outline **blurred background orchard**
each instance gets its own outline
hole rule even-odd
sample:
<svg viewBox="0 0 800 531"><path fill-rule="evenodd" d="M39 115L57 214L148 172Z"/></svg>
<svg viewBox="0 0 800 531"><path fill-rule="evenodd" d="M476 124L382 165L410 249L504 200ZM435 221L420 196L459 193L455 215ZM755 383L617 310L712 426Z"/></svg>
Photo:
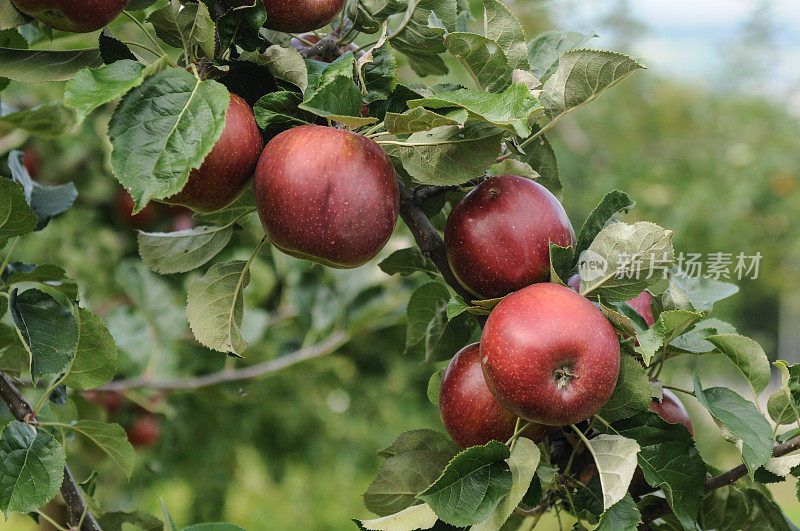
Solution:
<svg viewBox="0 0 800 531"><path fill-rule="evenodd" d="M354 271L333 271L266 250L256 258L246 296L244 333L250 344L245 360L227 359L193 342L184 314L185 275L157 276L138 260L135 229L166 231L191 227L191 217L179 210L153 206L135 218L108 166L109 147L102 138L112 109L111 105L82 124L72 135L56 139L28 138L16 132L0 131L0 159L11 149L24 149L31 174L45 183L75 182L79 192L77 207L52 221L47 230L25 239L14 259L61 264L80 285L83 303L105 319L121 350L121 375L172 379L257 363L342 334L348 341L335 352L256 380L161 396L144 389L131 391L111 419L128 426L151 414L159 433L154 442L137 448L137 469L130 484L112 466L101 466L97 501L105 510L145 510L158 515L161 497L179 523L226 520L250 529L353 529L350 517L368 517L360 498L380 464L376 453L402 431L423 427L442 430L437 411L425 396L432 367L420 364L421 355L405 352L404 312L411 290L427 279L388 277L373 263ZM800 217L800 5L794 0L634 0L517 0L509 3L527 28L528 38L549 29L597 32L589 47L620 50L645 59L649 68L561 122L551 135L565 185L564 204L576 228L608 189L621 188L638 202L630 217L655 222L675 231L676 252L763 255L758 278L739 281L741 293L716 305L715 313L761 343L770 357L800 363L800 233L794 228ZM711 418L687 398L701 453L722 467L738 463L737 451L710 428ZM665 374L665 382L691 388L691 369L736 386L742 381L723 363L711 356L680 363ZM0 96L2 104L25 109L60 98L63 83L45 83L30 89L13 82ZM252 217L221 259L246 258L260 236L257 217ZM791 482L772 490L790 518L800 525L800 511ZM0 527L14 531L36 528L30 519L0 517ZM383 255L412 244L411 236L400 226ZM58 47L91 47L94 36L61 36ZM91 448L80 448L85 463L71 461L77 477L85 477L91 469ZM90 402L75 397L84 418L109 415ZM119 20L111 28L119 38L134 37L136 28ZM450 81L464 74L452 64ZM403 68L404 79L414 79L410 69ZM542 521L539 528L552 529L553 523Z"/></svg>

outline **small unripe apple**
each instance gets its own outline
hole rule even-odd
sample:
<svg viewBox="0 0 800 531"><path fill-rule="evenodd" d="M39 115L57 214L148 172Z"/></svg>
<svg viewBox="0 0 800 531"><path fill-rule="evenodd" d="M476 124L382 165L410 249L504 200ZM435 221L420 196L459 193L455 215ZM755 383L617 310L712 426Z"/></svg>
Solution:
<svg viewBox="0 0 800 531"><path fill-rule="evenodd" d="M440 415L445 428L455 442L463 448L485 444L493 439L505 443L515 432L517 417L502 407L493 396L486 384L480 360L479 343L464 347L456 354L445 371L440 389L439 402ZM538 443L545 435L547 427L539 425L533 425L524 432L524 436Z"/></svg>
<svg viewBox="0 0 800 531"><path fill-rule="evenodd" d="M306 33L290 40L290 44L295 50L302 51L319 42L322 39L317 34L311 33ZM343 54L349 51L354 52L358 56L363 55L363 52L358 52L359 46L353 43L340 48L341 53ZM320 55L314 55L306 58L323 62L331 62L327 58Z"/></svg>
<svg viewBox="0 0 800 531"><path fill-rule="evenodd" d="M149 447L155 445L158 441L161 429L159 420L154 414L146 413L136 419L126 430L127 437L131 444L136 447Z"/></svg>
<svg viewBox="0 0 800 531"><path fill-rule="evenodd" d="M505 175L487 179L468 194L455 206L446 223L445 240L448 259L454 274L462 285L475 295L484 298L500 297L534 283L545 282L550 278L549 242L565 247L575 245L575 233L562 205L545 187L529 179L517 176Z"/></svg>
<svg viewBox="0 0 800 531"><path fill-rule="evenodd" d="M274 246L289 255L337 268L353 268L364 264L376 256L389 239L396 225L399 212L399 188L395 170L388 156L377 143L361 135L329 127L306 125L284 131L269 142L260 159L256 170L255 189L257 207L264 229Z"/></svg>
<svg viewBox="0 0 800 531"><path fill-rule="evenodd" d="M344 7L345 0L263 0L267 14L265 27L285 33L301 33L318 29L333 21ZM245 5L253 5L253 0L235 0L229 3L240 6Z"/></svg>
<svg viewBox="0 0 800 531"><path fill-rule="evenodd" d="M656 413L667 422L675 424L679 423L684 425L691 434L694 435L693 425L687 409L677 396L671 391L667 389L663 389L661 403L654 399L649 406L649 410Z"/></svg>
<svg viewBox="0 0 800 531"><path fill-rule="evenodd" d="M92 32L103 28L118 16L125 8L130 0L12 0L16 7L22 12L55 29L67 32L84 33Z"/></svg>
<svg viewBox="0 0 800 531"><path fill-rule="evenodd" d="M239 96L231 93L231 100L225 116L225 126L220 138L206 157L199 168L191 171L186 184L179 193L164 200L165 203L184 206L198 212L211 212L219 210L229 205L243 192L252 176L263 148L263 141L251 107Z"/></svg>
<svg viewBox="0 0 800 531"><path fill-rule="evenodd" d="M490 314L483 331L480 347L483 368L488 387L503 406L520 417L542 424L560 426L580 422L597 413L608 401L615 388L620 366L620 346L613 326L592 302L568 288L554 283L539 283L522 289L504 298Z"/></svg>

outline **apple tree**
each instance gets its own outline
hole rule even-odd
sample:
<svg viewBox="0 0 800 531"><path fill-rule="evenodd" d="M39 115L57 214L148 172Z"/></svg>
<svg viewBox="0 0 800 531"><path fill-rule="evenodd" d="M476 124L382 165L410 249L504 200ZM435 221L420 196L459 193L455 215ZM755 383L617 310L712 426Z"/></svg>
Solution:
<svg viewBox="0 0 800 531"><path fill-rule="evenodd" d="M576 231L565 213L557 157L546 135L560 120L644 68L642 61L620 53L586 48L593 35L553 30L531 38L501 0L484 0L478 13L464 0L114 0L1 0L0 5L0 85L64 82L63 99L32 108L0 107L0 134L20 131L47 138L69 135L96 109L113 103L115 110L108 126L109 166L132 200L134 215L156 203L180 205L194 210L192 227L170 232L138 232L139 255L148 268L161 275L191 274L186 285L186 316L195 341L221 356L242 357L248 344L241 332L253 262L269 245L290 256L340 270L359 267L375 259L396 231L409 231L417 245L385 254L378 265L385 274L422 279L406 303L406 352L431 368L427 395L441 415L445 432L423 429L402 433L378 454L385 460L362 498L373 519L354 520L354 527L373 530L532 528L544 513L569 514L577 529L791 529L766 486L800 474L800 368L778 361L782 386L762 405L772 369L763 348L711 314L715 304L738 291L732 283L689 277L676 262L671 231L650 222L624 222L636 202L622 190L609 191ZM11 151L0 187L0 362L0 395L14 417L0 435L0 509L53 520L40 510L60 492L69 510L69 522L50 522L61 529L119 529L123 522L145 529L177 529L165 507L162 521L142 513L103 512L93 502L94 479L79 484L70 472L65 445L71 437L86 438L130 476L137 445L148 444L159 432L151 416L132 429L81 417L67 399L77 393L115 409L116 394L134 388L176 388L120 369L120 354L105 322L81 304L78 287L61 266L14 261L18 243L72 206L78 192L73 185L47 186L32 180L20 151ZM745 396L694 373L692 389L673 386L663 368L678 357L722 355L738 369L750 392ZM684 400L695 400L712 416L722 435L741 455L742 464L722 471L699 454ZM253 377L336 349L349 338L335 334L281 362L206 375L178 386L187 389ZM261 224L249 258L218 260L238 230L253 231L256 214ZM116 18L142 37L136 42L119 40L106 26ZM73 49L69 34L97 32L93 48ZM238 529L234 524L204 524L201 528ZM447 82L429 83L429 76L447 76Z"/></svg>

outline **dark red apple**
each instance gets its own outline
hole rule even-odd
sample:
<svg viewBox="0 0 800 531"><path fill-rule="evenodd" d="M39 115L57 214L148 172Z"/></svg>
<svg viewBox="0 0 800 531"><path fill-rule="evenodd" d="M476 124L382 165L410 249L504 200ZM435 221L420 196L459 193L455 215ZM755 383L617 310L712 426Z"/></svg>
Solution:
<svg viewBox="0 0 800 531"><path fill-rule="evenodd" d="M317 34L311 33L306 33L290 40L290 45L298 51L302 51L317 43L321 40ZM350 45L341 47L339 51L343 54L349 51L355 52L357 57L364 54L360 52L356 53L359 49L358 45L351 43ZM325 62L332 62L321 55L314 55L307 58L310 59Z"/></svg>
<svg viewBox="0 0 800 531"><path fill-rule="evenodd" d="M118 16L125 8L130 0L12 0L16 7L22 12L55 29L67 32L84 33L92 32L103 28Z"/></svg>
<svg viewBox="0 0 800 531"><path fill-rule="evenodd" d="M364 264L376 256L389 239L396 225L399 212L399 188L395 170L387 155L377 143L358 134L329 127L306 125L284 131L269 142L260 159L256 170L255 189L257 207L264 229L274 245L286 254L337 268L353 268Z"/></svg>
<svg viewBox="0 0 800 531"><path fill-rule="evenodd" d="M23 150L23 165L28 172L31 178L36 179L38 175L41 165L41 159L35 149L31 147L25 147Z"/></svg>
<svg viewBox="0 0 800 531"><path fill-rule="evenodd" d="M558 426L577 423L590 417L604 406L614 391L620 367L620 347L614 328L593 303L566 287L552 283L542 283L526 287L504 298L490 314L483 331L480 348L482 364L488 387L503 406L520 417L542 424Z"/></svg>
<svg viewBox="0 0 800 531"><path fill-rule="evenodd" d="M344 7L345 0L263 0L267 14L267 20L264 27L286 33L299 33L311 31L320 28L333 21ZM253 0L236 0L230 3L238 5L253 5Z"/></svg>
<svg viewBox="0 0 800 531"><path fill-rule="evenodd" d="M149 447L156 444L160 436L161 429L159 419L154 415L147 413L137 418L126 430L127 437L131 444L136 447Z"/></svg>
<svg viewBox="0 0 800 531"><path fill-rule="evenodd" d="M517 417L502 407L493 396L486 384L480 360L479 342L461 349L450 362L444 374L439 397L439 410L442 421L447 431L456 443L463 448L485 444L493 439L505 443L515 432ZM522 435L539 443L546 433L547 427L539 425L533 425Z"/></svg>
<svg viewBox="0 0 800 531"><path fill-rule="evenodd" d="M654 399L650 405L649 410L658 414L663 419L668 422L673 424L680 423L684 425L693 436L694 433L693 424L685 406L673 392L667 389L663 389L661 403Z"/></svg>
<svg viewBox="0 0 800 531"><path fill-rule="evenodd" d="M118 414L122 409L124 401L124 397L120 393L114 392L87 391L83 393L86 400L103 408L109 415L114 416Z"/></svg>
<svg viewBox="0 0 800 531"><path fill-rule="evenodd" d="M636 312L644 319L648 326L653 326L655 321L651 305L652 297L650 293L646 291L644 291L634 299L627 301ZM578 293L580 289L580 276L577 274L571 276L568 280L568 285Z"/></svg>
<svg viewBox="0 0 800 531"><path fill-rule="evenodd" d="M199 169L191 170L186 186L177 194L163 201L166 203L184 206L198 212L211 212L219 210L230 204L243 192L253 173L263 148L263 141L251 107L239 96L231 93L231 101L227 110L225 126L220 138L206 157Z"/></svg>
<svg viewBox="0 0 800 531"><path fill-rule="evenodd" d="M517 176L505 175L488 179L474 189L453 209L446 223L445 238L448 260L459 282L472 293L482 298L500 297L534 283L549 281L550 275L549 242L563 247L575 245L575 234L564 208L546 188L532 180Z"/></svg>
<svg viewBox="0 0 800 531"><path fill-rule="evenodd" d="M155 221L157 213L154 204L147 204L138 214L133 214L135 203L128 193L124 191L120 191L117 195L114 201L114 209L116 216L120 223L128 228L142 230L146 229Z"/></svg>

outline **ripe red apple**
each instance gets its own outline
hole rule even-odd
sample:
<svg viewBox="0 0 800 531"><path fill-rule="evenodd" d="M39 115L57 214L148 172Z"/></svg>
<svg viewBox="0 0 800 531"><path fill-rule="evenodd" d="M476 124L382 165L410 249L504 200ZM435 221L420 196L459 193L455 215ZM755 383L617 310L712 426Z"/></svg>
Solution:
<svg viewBox="0 0 800 531"><path fill-rule="evenodd" d="M267 20L264 27L286 33L299 33L311 31L320 28L333 21L344 7L345 0L263 0L267 14ZM241 6L253 4L252 0L235 0L229 3Z"/></svg>
<svg viewBox="0 0 800 531"><path fill-rule="evenodd" d="M517 176L505 175L488 179L474 189L453 209L446 223L445 238L448 260L459 282L477 296L484 298L500 297L534 283L549 281L550 275L549 242L563 247L575 245L575 234L564 208L546 188L532 180Z"/></svg>
<svg viewBox="0 0 800 531"><path fill-rule="evenodd" d="M211 212L219 210L230 204L242 193L253 174L256 165L263 148L263 141L251 107L239 96L231 93L231 100L226 113L226 122L221 136L199 168L191 171L186 186L177 194L164 200L165 203L184 206L198 212Z"/></svg>
<svg viewBox="0 0 800 531"><path fill-rule="evenodd" d="M447 431L456 443L463 448L485 444L491 440L506 442L515 432L517 417L502 407L493 396L486 384L480 360L479 343L475 343L460 350L451 361L445 371L439 394L439 410L442 421ZM545 426L533 425L522 435L539 443L548 430Z"/></svg>
<svg viewBox="0 0 800 531"><path fill-rule="evenodd" d="M663 419L668 422L673 424L680 423L684 425L693 436L694 432L692 421L685 406L673 392L667 389L663 389L661 403L654 399L649 406L649 410L658 414Z"/></svg>
<svg viewBox="0 0 800 531"><path fill-rule="evenodd" d="M322 39L316 33L306 33L299 36L299 38L293 38L290 40L290 44L295 50L302 51L317 43ZM341 53L343 54L349 51L354 52L358 56L363 55L363 52L358 52L359 46L353 43L351 44L340 48ZM310 59L325 62L332 62L320 55L314 55L307 58Z"/></svg>
<svg viewBox="0 0 800 531"><path fill-rule="evenodd" d="M95 31L104 27L118 16L125 8L130 0L12 0L16 7L22 12L55 29L67 32L86 33Z"/></svg>
<svg viewBox="0 0 800 531"><path fill-rule="evenodd" d="M652 297L650 293L645 291L632 300L627 301L636 312L644 319L648 326L653 326L655 321L651 305ZM579 292L580 286L580 276L577 274L571 276L568 280L568 285L577 292Z"/></svg>
<svg viewBox="0 0 800 531"><path fill-rule="evenodd" d="M133 446L138 447L149 447L155 445L159 439L161 430L158 418L154 415L147 413L137 418L126 430L127 437Z"/></svg>
<svg viewBox="0 0 800 531"><path fill-rule="evenodd" d="M483 368L488 386L500 403L514 414L537 423L558 426L577 423L590 417L604 406L613 393L619 373L620 347L614 328L594 304L570 289L554 283L543 283L529 286L506 297L497 305L489 316L483 331L480 347Z"/></svg>
<svg viewBox="0 0 800 531"><path fill-rule="evenodd" d="M306 125L284 131L269 142L260 159L256 170L255 189L257 207L264 229L274 245L286 254L337 268L355 268L371 260L386 244L396 225L399 212L399 189L395 170L386 153L373 141L355 133L329 127Z"/></svg>

